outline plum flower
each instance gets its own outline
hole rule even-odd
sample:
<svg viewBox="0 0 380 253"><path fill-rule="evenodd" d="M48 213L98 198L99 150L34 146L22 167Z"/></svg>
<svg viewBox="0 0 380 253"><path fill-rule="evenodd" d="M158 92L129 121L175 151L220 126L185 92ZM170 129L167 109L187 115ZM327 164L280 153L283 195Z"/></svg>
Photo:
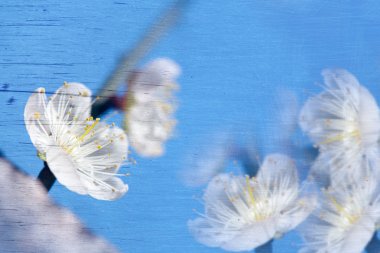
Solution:
<svg viewBox="0 0 380 253"><path fill-rule="evenodd" d="M180 68L176 63L168 59L162 58L151 62L140 71L135 73L134 77L130 80L124 108L126 113L125 124L125 129L129 137L131 146L136 150L139 155L150 157L161 156L164 151L164 143L170 138L176 123L172 116L175 110L175 105L173 97L173 91L178 88L175 80L180 73Z"/></svg>
<svg viewBox="0 0 380 253"><path fill-rule="evenodd" d="M91 91L81 83L66 83L47 101L44 88L39 88L30 97L25 108L24 115L26 127L32 142L37 149L41 157L45 159L50 169L60 183L72 191L81 194L88 194L96 199L111 200L121 197L129 189L116 174L126 157L128 146L127 137L122 129L102 123L99 118L94 119L90 116L91 104Z"/></svg>
<svg viewBox="0 0 380 253"><path fill-rule="evenodd" d="M373 162L377 159L379 152L378 147L378 143L380 132L380 117L378 105L373 97L367 89L359 84L358 80L346 70L337 70L326 70L322 72L326 86L325 91L318 95L310 98L303 107L300 114L300 125L303 131L307 133L314 143L320 149L320 154L315 163L312 170L314 174L327 175L331 181L330 183L337 183L348 175L358 175L363 164L363 159L368 159Z"/></svg>
<svg viewBox="0 0 380 253"><path fill-rule="evenodd" d="M324 197L322 206L318 208L305 225L303 232L304 238L306 242L304 248L299 252L306 253L317 253L321 252L338 253L359 253L363 251L375 232L380 220L380 198L376 178L372 176L361 180L354 181L350 184L342 184L324 191Z"/></svg>
<svg viewBox="0 0 380 253"><path fill-rule="evenodd" d="M267 157L255 178L240 176L234 176L230 174L221 174L213 178L209 184L203 197L206 212L199 217L188 222L189 229L199 242L210 247L218 247L230 251L244 251L251 250L287 232L297 226L307 217L314 207L313 198L301 198L296 169L293 161L284 155L275 154Z"/></svg>

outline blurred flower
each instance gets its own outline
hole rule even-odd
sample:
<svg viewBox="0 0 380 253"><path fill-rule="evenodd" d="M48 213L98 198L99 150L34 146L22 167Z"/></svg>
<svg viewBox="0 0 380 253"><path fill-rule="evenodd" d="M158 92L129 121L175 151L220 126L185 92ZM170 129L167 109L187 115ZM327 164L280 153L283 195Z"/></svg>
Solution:
<svg viewBox="0 0 380 253"><path fill-rule="evenodd" d="M71 190L80 194L88 194L95 198L105 200L111 200L121 197L128 189L121 179L116 177L118 169L126 158L128 146L127 138L122 129L102 123L99 118L94 119L90 116L91 104L91 91L81 83L66 83L47 101L44 88L40 88L30 96L25 108L24 115L26 127L32 141L40 154L46 161L59 182Z"/></svg>
<svg viewBox="0 0 380 253"><path fill-rule="evenodd" d="M183 181L187 186L196 187L201 186L208 183L213 177L225 170L228 163L232 157L236 145L235 144L230 134L226 133L219 133L214 136L207 138L207 143L198 144L196 150L192 150L192 154L186 159L185 164L185 169L181 173L181 177Z"/></svg>
<svg viewBox="0 0 380 253"><path fill-rule="evenodd" d="M300 189L295 164L291 159L283 155L275 154L267 157L259 171L257 177L234 176L230 174L221 174L215 177L209 184L203 197L205 208L205 214L200 217L188 222L189 229L199 242L210 247L218 247L230 251L242 251L251 250L287 232L295 227L307 217L314 207L313 198L300 198Z"/></svg>
<svg viewBox="0 0 380 253"><path fill-rule="evenodd" d="M176 108L175 102L173 96L173 91L178 88L175 80L180 73L180 68L176 63L168 59L160 58L151 62L140 71L135 73L128 83L128 92L124 98L124 102L118 107L122 107L126 114L125 119L125 130L129 137L131 146L136 150L139 155L150 157L161 156L164 152L164 144L171 136L176 122L173 118L173 114Z"/></svg>
<svg viewBox="0 0 380 253"><path fill-rule="evenodd" d="M302 109L299 120L302 130L306 132L320 150L320 154L314 165L312 170L317 174L323 174L327 175L333 183L337 183L348 175L354 175L359 173L363 162L363 158L367 158L371 160L376 160L379 154L378 143L380 132L380 117L378 105L373 97L367 89L359 84L358 80L351 74L345 70L324 70L322 73L326 87L325 91L318 95L310 98L306 103Z"/></svg>
<svg viewBox="0 0 380 253"><path fill-rule="evenodd" d="M206 184L215 176L220 173L224 171L227 164L231 155L231 147L227 145L220 145L213 148L211 147L204 152L201 153L199 158L195 158L189 159L190 161L186 166L186 168L181 175L186 185L194 187L200 186Z"/></svg>
<svg viewBox="0 0 380 253"><path fill-rule="evenodd" d="M185 184L192 187L198 187L208 183L210 180L218 174L228 171L229 166L232 162L235 165L239 163L245 174L254 175L256 174L259 167L258 161L259 161L255 143L249 142L249 144L240 144L237 140L231 133L223 132L207 138L207 144L201 145L197 145L197 150L193 150L193 154L186 159L186 168L181 172L181 176Z"/></svg>
<svg viewBox="0 0 380 253"><path fill-rule="evenodd" d="M65 252L76 253L88 252L95 253L116 253L117 251L110 245L98 237L93 235L85 229L79 220L70 212L55 205L49 198L44 188L39 182L23 174L13 167L4 159L0 157L0 168L1 172L0 183L0 249L2 253L20 252L27 253L33 253L37 252L42 253L67 253Z"/></svg>
<svg viewBox="0 0 380 253"><path fill-rule="evenodd" d="M362 180L358 179L350 184L342 184L324 191L323 205L316 210L314 215L311 215L309 220L305 224L303 231L304 238L306 242L304 248L299 252L306 253L318 252L341 253L359 253L363 251L375 232L380 220L380 200L377 181L372 175Z"/></svg>

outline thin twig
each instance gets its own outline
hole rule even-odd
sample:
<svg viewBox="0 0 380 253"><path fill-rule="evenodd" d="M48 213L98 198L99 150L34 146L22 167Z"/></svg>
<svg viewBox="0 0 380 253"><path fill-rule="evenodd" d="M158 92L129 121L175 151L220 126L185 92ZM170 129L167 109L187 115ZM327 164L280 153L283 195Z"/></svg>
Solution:
<svg viewBox="0 0 380 253"><path fill-rule="evenodd" d="M155 23L145 34L137 43L135 47L131 51L127 51L120 59L116 67L106 80L106 81L98 95L100 99L95 103L100 104L107 102L107 98L112 97L117 91L119 86L124 83L138 62L140 60L150 51L153 46L165 33L169 28L173 26L178 19L184 8L190 0L178 0L177 2L161 15Z"/></svg>

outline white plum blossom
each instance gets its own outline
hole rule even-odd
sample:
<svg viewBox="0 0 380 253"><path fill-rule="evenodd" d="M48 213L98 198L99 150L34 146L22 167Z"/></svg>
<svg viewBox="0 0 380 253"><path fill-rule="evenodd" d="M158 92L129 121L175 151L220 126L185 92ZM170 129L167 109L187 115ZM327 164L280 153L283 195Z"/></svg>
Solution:
<svg viewBox="0 0 380 253"><path fill-rule="evenodd" d="M164 58L160 58L151 62L140 71L135 73L134 77L130 81L128 85L128 94L126 97L125 109L126 113L125 124L125 129L129 137L131 146L142 156L151 157L161 156L164 152L164 143L171 137L176 121L172 116L176 108L172 92L178 88L175 80L180 73L180 69L178 65L171 60Z"/></svg>
<svg viewBox="0 0 380 253"><path fill-rule="evenodd" d="M338 69L334 70L324 70L322 73L326 87L322 93L308 99L301 111L299 120L302 130L311 138L314 143L320 150L320 154L315 163L312 170L316 176L327 177L331 182L326 184L334 183L338 183L349 175L359 175L363 164L368 160L372 162L377 162L379 155L379 148L378 144L380 132L380 116L378 106L374 98L366 88L360 85L357 79L346 70Z"/></svg>
<svg viewBox="0 0 380 253"><path fill-rule="evenodd" d="M376 177L370 176L363 178L359 178L350 181L351 183L344 183L333 187L323 191L322 205L310 216L303 229L303 236L306 242L304 248L299 252L304 253L362 253L376 231L380 220L380 196Z"/></svg>
<svg viewBox="0 0 380 253"><path fill-rule="evenodd" d="M188 225L191 232L199 242L210 247L218 247L230 251L246 251L251 250L293 229L305 219L314 208L314 197L300 197L300 187L294 161L284 155L274 154L266 158L256 177L235 176L231 174L221 174L213 178L208 185L203 197L205 208L205 214L201 214L201 217L189 221Z"/></svg>
<svg viewBox="0 0 380 253"><path fill-rule="evenodd" d="M1 173L0 182L0 252L5 253L23 252L24 253L68 253L81 253L85 252L98 253L117 253L118 251L102 239L94 235L86 229L78 219L69 211L54 204L48 196L46 191L40 182L24 174L16 169L4 159L0 157L0 169Z"/></svg>
<svg viewBox="0 0 380 253"><path fill-rule="evenodd" d="M39 88L30 97L25 107L24 116L26 127L32 142L37 149L41 157L45 159L50 169L60 183L72 191L81 194L88 194L97 199L106 200L111 200L122 197L129 187L116 175L122 163L126 158L128 147L127 137L122 129L101 122L99 118L93 119L90 114L91 108L91 91L81 83L65 83L47 100L44 88Z"/></svg>

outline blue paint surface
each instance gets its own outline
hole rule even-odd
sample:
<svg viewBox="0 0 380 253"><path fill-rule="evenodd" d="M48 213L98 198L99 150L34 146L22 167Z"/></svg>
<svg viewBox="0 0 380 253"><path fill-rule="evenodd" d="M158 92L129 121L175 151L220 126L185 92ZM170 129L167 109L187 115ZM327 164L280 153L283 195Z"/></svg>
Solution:
<svg viewBox="0 0 380 253"><path fill-rule="evenodd" d="M341 67L353 72L364 85L380 100L380 1L320 1L272 0L267 1L226 1L222 4L215 1L195 1L190 5L178 26L169 33L141 63L160 56L170 57L181 65L183 73L179 80L181 87L179 94L180 107L177 116L179 123L174 139L168 143L166 155L158 159L143 159L132 153L138 164L125 169L133 174L126 179L131 191L123 198L115 202L104 202L72 193L57 183L50 194L56 201L76 213L87 226L110 241L123 252L220 252L221 250L208 248L197 243L188 232L186 225L187 220L196 216L194 209L203 210L197 199L202 195L202 189L186 188L179 178L179 172L188 165L186 161L189 156L198 159L202 154L198 153L201 144L216 132L229 129L243 138L257 138L263 154L281 150L273 144L279 129L272 115L275 110L276 90L285 87L295 92L303 103L306 97L320 90L316 83L321 82L320 71L327 67ZM53 93L64 81L83 82L96 92L112 68L121 52L132 46L159 14L172 1L51 1L21 1L1 0L0 5L0 88L7 83L9 90L32 91L41 86ZM37 175L42 165L23 125L23 108L30 93L4 92L0 96L0 117L1 148L7 156L30 174ZM275 253L295 252L301 242L294 232L275 242ZM121 117L117 116L112 119L117 123L121 123Z"/></svg>

